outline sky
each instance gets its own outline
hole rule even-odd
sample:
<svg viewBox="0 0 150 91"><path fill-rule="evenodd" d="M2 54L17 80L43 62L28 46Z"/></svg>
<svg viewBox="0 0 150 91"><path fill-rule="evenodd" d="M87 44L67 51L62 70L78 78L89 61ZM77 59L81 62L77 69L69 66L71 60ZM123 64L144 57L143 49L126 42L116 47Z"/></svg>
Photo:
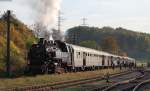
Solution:
<svg viewBox="0 0 150 91"><path fill-rule="evenodd" d="M62 28L61 26L62 31L66 31L68 29L72 27L77 26L82 24L82 18L87 18L86 24L87 22L88 26L91 26L100 27L109 26L114 28L118 27L122 27L128 29L136 31L150 33L150 14L149 9L150 11L150 0L62 0L62 2L60 4L62 15L63 20L62 23ZM0 0L0 9L1 13L2 13L8 9L11 9L16 16L26 24L30 25L34 23L34 21L32 20L34 17L34 15L31 10L32 8L27 5L27 3L19 2L22 1L26 1L24 0L12 0L11 2L7 1L5 2Z"/></svg>

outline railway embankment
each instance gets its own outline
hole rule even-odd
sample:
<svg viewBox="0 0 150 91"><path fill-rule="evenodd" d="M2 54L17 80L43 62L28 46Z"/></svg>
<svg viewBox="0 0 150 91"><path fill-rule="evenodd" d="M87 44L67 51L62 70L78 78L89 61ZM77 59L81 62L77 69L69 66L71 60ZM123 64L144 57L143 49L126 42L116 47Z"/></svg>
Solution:
<svg viewBox="0 0 150 91"><path fill-rule="evenodd" d="M31 86L35 85L48 84L53 84L66 81L77 80L86 79L96 77L102 77L107 74L109 73L110 75L119 73L124 72L130 70L128 69L123 68L121 71L119 68L115 68L117 69L112 70L114 69L104 69L93 71L80 72L72 73L57 74L45 75L38 75L30 77L23 77L12 79L0 79L0 89L13 88L20 87Z"/></svg>

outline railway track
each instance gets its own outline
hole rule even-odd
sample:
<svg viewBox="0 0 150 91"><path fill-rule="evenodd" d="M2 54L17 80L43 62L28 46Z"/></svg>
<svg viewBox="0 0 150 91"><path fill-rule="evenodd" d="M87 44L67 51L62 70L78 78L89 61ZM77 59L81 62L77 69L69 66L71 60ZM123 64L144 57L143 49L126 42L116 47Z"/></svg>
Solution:
<svg viewBox="0 0 150 91"><path fill-rule="evenodd" d="M75 80L71 81L61 82L53 84L48 84L40 85L32 86L24 87L20 87L9 89L0 89L0 91L52 91L52 90L66 87L71 86L82 84L89 83L93 82L98 81L104 80L104 77L100 76L98 77L92 78L79 80ZM134 72L132 71L128 71L124 72L111 75L110 77L115 78L116 77L120 77L118 76L128 74Z"/></svg>
<svg viewBox="0 0 150 91"><path fill-rule="evenodd" d="M145 91L145 90L138 90L135 88L139 88L140 86L143 87L144 86L143 83L144 82L149 79L150 79L150 72L147 72L147 70L144 74L139 77L137 77L133 79L126 80L121 82L119 82L103 90L104 91ZM150 85L150 80L148 85L150 86L149 83ZM150 89L148 90L146 90L146 91L150 91Z"/></svg>
<svg viewBox="0 0 150 91"><path fill-rule="evenodd" d="M125 88L124 84L131 80L133 80L137 78L139 79L140 78L144 76L139 72L138 71L136 72L132 72L134 73L127 74L120 76L113 78L115 77L110 78L109 80L109 84L107 84L101 85L93 89L87 91L110 91L115 88L119 86L121 83L123 87L124 86ZM117 90L119 89L115 90L117 89L113 90L114 91L123 91L121 90Z"/></svg>
<svg viewBox="0 0 150 91"><path fill-rule="evenodd" d="M146 80L137 85L133 90L134 91L150 91L150 79L149 79L147 80Z"/></svg>

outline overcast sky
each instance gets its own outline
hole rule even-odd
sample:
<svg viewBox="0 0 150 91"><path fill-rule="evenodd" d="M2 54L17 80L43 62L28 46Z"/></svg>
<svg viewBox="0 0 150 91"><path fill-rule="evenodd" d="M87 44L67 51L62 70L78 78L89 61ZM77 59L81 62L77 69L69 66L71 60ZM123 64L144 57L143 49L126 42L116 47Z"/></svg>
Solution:
<svg viewBox="0 0 150 91"><path fill-rule="evenodd" d="M82 24L82 20L80 20L84 17L87 18L87 24L90 26L94 26L98 27L109 26L114 28L119 27L123 27L131 30L150 33L150 11L149 13L150 7L150 0L62 0L61 7L61 12L63 12L63 18L65 19L62 24L62 30L64 31L69 28L75 26ZM17 17L28 25L33 24L33 22L32 18L34 18L34 15L31 16L32 12L31 11L32 8L27 6L27 5L19 1L26 1L24 0L12 0L12 2L5 2L0 0L0 10L2 14L5 10L9 9L13 10L13 13L16 14Z"/></svg>

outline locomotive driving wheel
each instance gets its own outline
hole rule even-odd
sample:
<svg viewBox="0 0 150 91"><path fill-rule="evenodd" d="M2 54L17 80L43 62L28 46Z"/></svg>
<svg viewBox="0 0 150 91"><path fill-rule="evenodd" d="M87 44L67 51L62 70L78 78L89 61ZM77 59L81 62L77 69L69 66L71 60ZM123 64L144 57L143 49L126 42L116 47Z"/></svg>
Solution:
<svg viewBox="0 0 150 91"><path fill-rule="evenodd" d="M47 65L46 63L42 65L41 68L41 72L45 74L48 74L49 73L49 69L48 64Z"/></svg>

